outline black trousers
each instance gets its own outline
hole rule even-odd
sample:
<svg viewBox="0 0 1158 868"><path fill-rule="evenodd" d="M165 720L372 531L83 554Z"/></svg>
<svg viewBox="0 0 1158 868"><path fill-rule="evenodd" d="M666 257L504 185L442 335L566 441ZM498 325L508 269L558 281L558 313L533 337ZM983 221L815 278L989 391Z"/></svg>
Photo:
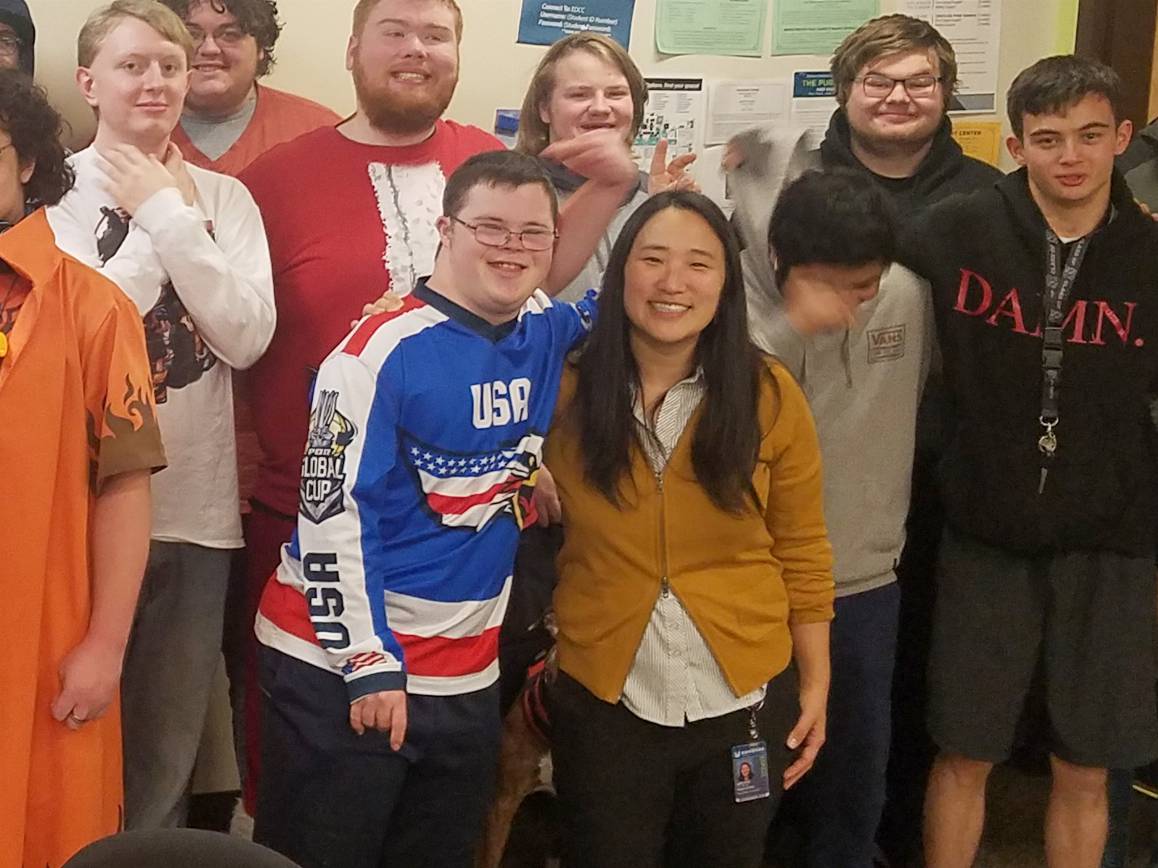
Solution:
<svg viewBox="0 0 1158 868"><path fill-rule="evenodd" d="M358 737L349 724L349 701L342 678L271 649L261 648L260 679L264 699L262 761L254 840L287 856L304 868L470 868L495 783L500 734L498 686L455 697L408 695L408 725L403 748L392 751L388 734L371 730Z"/></svg>
<svg viewBox="0 0 1158 868"><path fill-rule="evenodd" d="M768 744L771 797L739 804L735 803L730 747L749 742L749 712L745 710L676 727L665 727L639 719L621 703L613 705L599 699L561 671L549 694L555 783L564 819L564 868L654 868L676 866L724 868L759 868L767 830L781 795L782 774L794 757L784 742L799 716L798 678L792 666L769 684L767 699L756 716L760 738Z"/></svg>

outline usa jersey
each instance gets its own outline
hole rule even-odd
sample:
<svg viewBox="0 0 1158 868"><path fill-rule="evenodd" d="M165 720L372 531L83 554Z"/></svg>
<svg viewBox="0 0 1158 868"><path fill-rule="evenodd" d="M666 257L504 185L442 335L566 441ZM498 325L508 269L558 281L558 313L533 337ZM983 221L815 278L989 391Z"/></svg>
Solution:
<svg viewBox="0 0 1158 868"><path fill-rule="evenodd" d="M322 364L315 383L301 481L297 529L263 595L256 627L260 642L298 659L343 675L351 701L373 692L402 688L416 694L453 695L485 688L498 678L498 634L507 603L519 532L535 519L532 494L567 352L590 330L596 306L592 297L573 305L554 303L537 291L512 323L494 327L419 282L400 310L366 318Z"/></svg>

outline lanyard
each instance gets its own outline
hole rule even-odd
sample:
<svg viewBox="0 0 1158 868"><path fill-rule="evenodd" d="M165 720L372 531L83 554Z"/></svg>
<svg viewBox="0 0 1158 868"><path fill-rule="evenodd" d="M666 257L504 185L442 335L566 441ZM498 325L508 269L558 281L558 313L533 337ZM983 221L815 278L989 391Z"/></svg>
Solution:
<svg viewBox="0 0 1158 868"><path fill-rule="evenodd" d="M1075 242L1063 267L1061 241L1052 229L1046 229L1046 244L1045 292L1043 302L1045 322L1043 332L1042 367L1043 372L1040 422L1045 431L1037 443L1043 458L1039 494L1043 492L1049 465L1058 447L1058 439L1054 431L1060 419L1060 390L1064 341L1062 333L1063 329L1065 306L1074 286L1080 268L1089 246L1091 236L1085 236Z"/></svg>

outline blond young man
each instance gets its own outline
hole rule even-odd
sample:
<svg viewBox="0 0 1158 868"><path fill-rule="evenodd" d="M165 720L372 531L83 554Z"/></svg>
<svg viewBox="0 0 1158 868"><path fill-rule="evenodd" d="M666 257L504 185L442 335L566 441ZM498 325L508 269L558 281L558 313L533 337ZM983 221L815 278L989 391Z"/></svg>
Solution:
<svg viewBox="0 0 1158 868"><path fill-rule="evenodd" d="M231 553L241 545L229 369L249 367L265 349L275 322L268 252L259 213L246 189L235 179L187 166L171 141L188 87L192 44L180 18L156 0L117 0L91 14L78 37L78 87L99 118L94 144L71 157L78 183L48 215L61 247L111 277L135 304L144 319L158 419L169 460L168 468L154 477L152 537L148 567L126 658L123 694L127 828L180 825L220 647L224 600Z"/></svg>

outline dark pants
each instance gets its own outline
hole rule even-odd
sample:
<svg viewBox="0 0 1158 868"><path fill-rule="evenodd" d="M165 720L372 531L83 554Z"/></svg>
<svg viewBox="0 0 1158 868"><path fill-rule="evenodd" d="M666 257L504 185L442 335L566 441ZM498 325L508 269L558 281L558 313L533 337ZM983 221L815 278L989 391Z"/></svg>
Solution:
<svg viewBox="0 0 1158 868"><path fill-rule="evenodd" d="M258 683L258 645L254 631L254 623L262 593L268 580L279 565L282 545L290 541L296 522L294 518L282 515L254 500L252 512L244 517L245 550L243 571L235 568L226 609L226 633L224 648L234 714L235 741L239 746L238 754L245 808L251 815L255 812L261 764L261 716L263 705Z"/></svg>
<svg viewBox="0 0 1158 868"><path fill-rule="evenodd" d="M892 734L888 765L886 799L877 840L893 864L903 864L920 855L925 791L936 748L927 730L927 671L936 593L935 572L944 516L936 483L937 452L931 448L918 451L914 467L912 498L906 529L906 544L896 571L901 594L898 636L892 691ZM938 441L939 402L927 399L921 406L922 416L917 431L931 441Z"/></svg>
<svg viewBox="0 0 1158 868"><path fill-rule="evenodd" d="M786 807L801 819L806 842L805 852L807 868L872 868L875 839L885 799L885 781L890 742L891 688L896 645L900 591L895 583L882 588L837 599L831 637L832 681L829 697L826 741L811 771L786 798Z"/></svg>
<svg viewBox="0 0 1158 868"><path fill-rule="evenodd" d="M1132 782L1133 778L1133 770L1110 770L1108 781L1108 834L1101 868L1126 868L1128 862L1130 846L1130 809L1133 798Z"/></svg>
<svg viewBox="0 0 1158 868"><path fill-rule="evenodd" d="M126 655L121 685L125 796L125 827L133 831L185 825L189 792L220 653L222 626L231 552L192 544L153 540Z"/></svg>
<svg viewBox="0 0 1158 868"><path fill-rule="evenodd" d="M500 737L497 685L470 694L444 697L409 695L407 699L408 722L404 746L397 753L389 747L389 734L371 730L359 737L349 725L349 700L341 677L267 648L261 648L261 680L266 705L263 717L263 771L259 790L254 840L284 854L304 868L470 868L494 787Z"/></svg>
<svg viewBox="0 0 1158 868"><path fill-rule="evenodd" d="M761 865L766 832L781 795L782 775L793 757L784 742L799 716L798 679L792 667L770 682L767 699L756 716L760 738L768 744L771 797L739 804L735 802L730 747L750 742L748 710L667 728L638 718L621 703L613 705L598 699L568 675L560 673L550 692L554 777L564 819L564 865L568 868L653 868L660 866L711 866L715 868L756 868Z"/></svg>

